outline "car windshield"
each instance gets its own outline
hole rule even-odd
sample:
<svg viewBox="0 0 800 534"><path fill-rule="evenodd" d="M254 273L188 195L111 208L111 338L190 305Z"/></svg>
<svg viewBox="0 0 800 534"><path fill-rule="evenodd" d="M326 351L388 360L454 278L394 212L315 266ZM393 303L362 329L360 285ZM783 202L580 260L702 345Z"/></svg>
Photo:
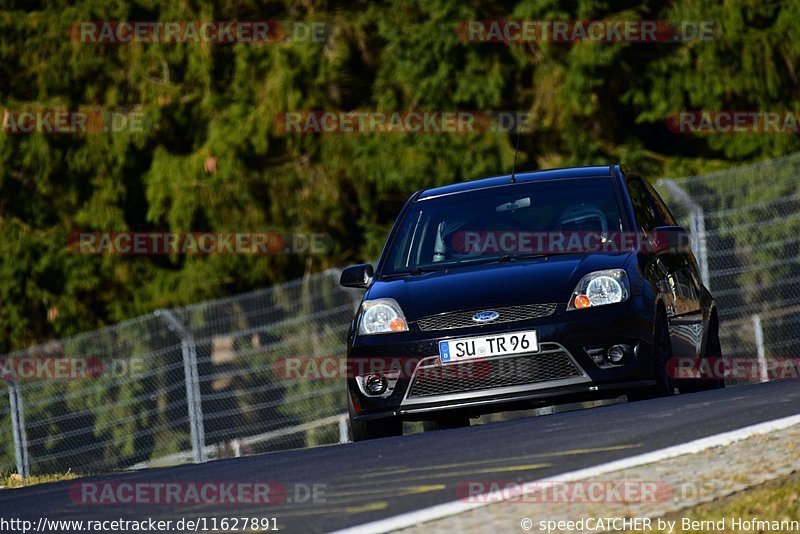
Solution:
<svg viewBox="0 0 800 534"><path fill-rule="evenodd" d="M605 243L611 234L619 234L623 229L623 221L615 187L610 177L597 177L540 181L514 184L447 195L417 201L406 215L389 252L383 274L387 275L439 269L487 261L505 261L544 254L585 251L587 244Z"/></svg>

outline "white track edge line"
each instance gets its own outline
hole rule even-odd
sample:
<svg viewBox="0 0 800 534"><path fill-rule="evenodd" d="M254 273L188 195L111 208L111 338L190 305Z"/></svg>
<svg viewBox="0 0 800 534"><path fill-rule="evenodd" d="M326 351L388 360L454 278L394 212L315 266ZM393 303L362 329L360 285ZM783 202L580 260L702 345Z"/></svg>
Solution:
<svg viewBox="0 0 800 534"><path fill-rule="evenodd" d="M498 491L488 494L483 501L474 503L457 500L367 523L350 527L337 531L332 534L364 534L369 533L380 534L404 528L458 514L513 498L524 492L521 488L533 486L540 490L555 482L574 481L661 461L684 455L693 454L715 447L723 446L755 436L780 430L800 424L800 414L749 426L643 454L559 475L555 478L543 479L520 483L516 492Z"/></svg>

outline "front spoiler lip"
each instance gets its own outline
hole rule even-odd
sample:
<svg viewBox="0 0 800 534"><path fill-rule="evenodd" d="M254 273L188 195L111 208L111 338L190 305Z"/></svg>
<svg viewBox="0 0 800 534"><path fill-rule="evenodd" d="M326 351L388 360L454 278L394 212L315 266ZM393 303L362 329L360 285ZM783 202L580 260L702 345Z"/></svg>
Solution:
<svg viewBox="0 0 800 534"><path fill-rule="evenodd" d="M563 386L546 390L539 389L511 395L491 397L485 397L468 401L441 403L432 403L428 405L409 407L404 407L394 410L356 414L351 415L353 420L361 421L428 413L442 411L463 409L522 401L552 398L574 394L589 393L604 391L624 390L628 389L656 385L656 380L638 380L621 382L600 384L589 382L568 386Z"/></svg>

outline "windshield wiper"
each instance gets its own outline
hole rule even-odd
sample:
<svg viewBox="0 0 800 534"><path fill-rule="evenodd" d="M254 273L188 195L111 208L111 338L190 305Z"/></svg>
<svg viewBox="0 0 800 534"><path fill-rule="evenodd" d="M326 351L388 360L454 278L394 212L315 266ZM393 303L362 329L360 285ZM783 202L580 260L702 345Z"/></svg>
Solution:
<svg viewBox="0 0 800 534"><path fill-rule="evenodd" d="M518 260L540 258L549 256L548 254L538 253L531 253L527 254L504 254L498 257L492 259L492 262L501 263L505 263Z"/></svg>
<svg viewBox="0 0 800 534"><path fill-rule="evenodd" d="M526 259L545 258L550 256L552 254L538 253L529 253L525 254L505 255L508 258L503 261L521 260Z"/></svg>
<svg viewBox="0 0 800 534"><path fill-rule="evenodd" d="M476 258L440 264L440 268L420 267L415 267L398 271L395 271L382 275L381 278L386 278L413 275L417 275L443 271L452 268L488 263L504 263L512 261L545 257L549 256L548 254L538 253L532 253L530 254L518 254L514 255L508 254L497 256L482 258Z"/></svg>
<svg viewBox="0 0 800 534"><path fill-rule="evenodd" d="M443 269L422 268L418 267L412 267L414 268L397 271L395 271L382 275L381 278L386 278L391 277L413 275L418 275L422 274L442 271Z"/></svg>

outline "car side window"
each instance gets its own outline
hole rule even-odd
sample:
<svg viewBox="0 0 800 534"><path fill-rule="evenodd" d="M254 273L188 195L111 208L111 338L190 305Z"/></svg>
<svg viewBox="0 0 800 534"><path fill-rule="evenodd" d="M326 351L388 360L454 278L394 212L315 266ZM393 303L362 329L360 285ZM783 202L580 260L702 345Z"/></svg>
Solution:
<svg viewBox="0 0 800 534"><path fill-rule="evenodd" d="M649 184L645 184L655 204L655 206L661 219L663 220L665 225L674 226L678 226L676 220L656 190Z"/></svg>
<svg viewBox="0 0 800 534"><path fill-rule="evenodd" d="M662 220L660 214L656 212L655 204L649 195L641 178L637 176L626 176L626 182L630 198L633 206L634 214L640 227L645 231L650 231L657 227L665 224Z"/></svg>

